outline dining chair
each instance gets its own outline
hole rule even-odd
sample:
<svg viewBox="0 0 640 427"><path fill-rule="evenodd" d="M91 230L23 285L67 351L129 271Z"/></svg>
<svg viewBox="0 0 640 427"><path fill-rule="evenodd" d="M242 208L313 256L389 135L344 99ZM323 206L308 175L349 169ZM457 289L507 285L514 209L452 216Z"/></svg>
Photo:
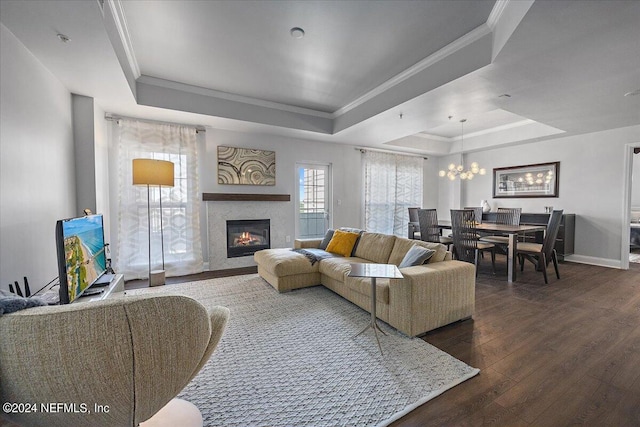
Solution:
<svg viewBox="0 0 640 427"><path fill-rule="evenodd" d="M475 221L478 223L482 223L483 209L482 207L465 207L462 209L468 210L472 210L474 211Z"/></svg>
<svg viewBox="0 0 640 427"><path fill-rule="evenodd" d="M462 209L469 210L473 210L474 212L475 222L479 224L482 223L483 208L481 206L479 207L465 207ZM479 239L484 236L484 233L478 232L476 236Z"/></svg>
<svg viewBox="0 0 640 427"><path fill-rule="evenodd" d="M491 251L492 270L495 275L495 245L491 243L482 242L477 239L477 234L475 214L474 210L468 209L451 210L451 221L454 251L458 260L473 263L476 267L476 275L477 277L480 260L479 254L483 251Z"/></svg>
<svg viewBox="0 0 640 427"><path fill-rule="evenodd" d="M498 208L496 218L496 224L513 225L520 225L520 220L522 208ZM498 235L491 235L489 236L485 236L480 239L481 241L503 246L508 246L509 239L508 236Z"/></svg>
<svg viewBox="0 0 640 427"><path fill-rule="evenodd" d="M548 284L548 279L546 269L550 261L553 261L554 266L557 278L560 279L556 249L554 248L563 214L563 210L554 210L551 215L547 225L544 239L542 244L527 242L517 243L517 253L520 263L521 271L524 271L524 263L525 257L535 265L537 270L541 270L544 276L545 284Z"/></svg>
<svg viewBox="0 0 640 427"><path fill-rule="evenodd" d="M420 235L419 228L418 221L419 223L418 214L418 209L420 208L414 207L409 207L408 210L409 215L408 232L408 239L420 239Z"/></svg>
<svg viewBox="0 0 640 427"><path fill-rule="evenodd" d="M418 209L418 219L420 230L420 239L424 241L440 243L446 245L448 251L453 241L452 237L442 236L440 228L438 227L437 210L435 209Z"/></svg>

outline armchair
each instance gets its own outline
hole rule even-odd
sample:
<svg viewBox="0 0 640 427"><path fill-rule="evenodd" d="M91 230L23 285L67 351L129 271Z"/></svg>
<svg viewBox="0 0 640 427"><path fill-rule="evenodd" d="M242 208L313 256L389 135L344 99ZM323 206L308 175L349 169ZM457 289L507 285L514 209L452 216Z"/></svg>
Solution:
<svg viewBox="0 0 640 427"><path fill-rule="evenodd" d="M89 412L65 410L55 413L1 413L17 424L35 426L135 426L149 419L175 397L202 368L219 342L229 316L229 309L222 307L207 308L191 298L175 295L153 295L116 298L95 302L34 308L0 316L0 397L3 402L19 402L42 403L61 402L88 406ZM94 405L108 406L108 412L94 412Z"/></svg>

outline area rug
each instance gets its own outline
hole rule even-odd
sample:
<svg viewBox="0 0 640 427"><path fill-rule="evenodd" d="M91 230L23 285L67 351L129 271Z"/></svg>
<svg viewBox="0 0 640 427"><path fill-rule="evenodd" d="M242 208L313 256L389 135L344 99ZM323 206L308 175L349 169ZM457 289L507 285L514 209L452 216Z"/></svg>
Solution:
<svg viewBox="0 0 640 427"><path fill-rule="evenodd" d="M219 305L228 307L231 312L229 324L211 359L179 396L195 404L202 412L205 426L385 426L441 393L478 374L479 370L471 367L420 339L409 339L381 321L381 327L389 335L380 337L382 356L371 330L353 338L370 321L370 314L322 286L307 288L280 294L256 274L129 291L126 294L157 293L177 293L193 297L206 306Z"/></svg>

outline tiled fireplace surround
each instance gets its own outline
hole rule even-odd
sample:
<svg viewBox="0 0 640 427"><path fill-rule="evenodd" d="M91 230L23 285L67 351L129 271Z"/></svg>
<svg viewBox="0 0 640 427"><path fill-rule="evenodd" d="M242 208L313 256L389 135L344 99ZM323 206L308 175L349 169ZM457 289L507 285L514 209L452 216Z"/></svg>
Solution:
<svg viewBox="0 0 640 427"><path fill-rule="evenodd" d="M271 231L271 248L292 247L293 243L288 243L284 240L288 232L291 236L289 220L292 202L256 201L206 201L208 236L209 262L209 270L218 270L254 266L253 256L249 256L233 258L227 258L226 235L226 220L239 220L270 219Z"/></svg>

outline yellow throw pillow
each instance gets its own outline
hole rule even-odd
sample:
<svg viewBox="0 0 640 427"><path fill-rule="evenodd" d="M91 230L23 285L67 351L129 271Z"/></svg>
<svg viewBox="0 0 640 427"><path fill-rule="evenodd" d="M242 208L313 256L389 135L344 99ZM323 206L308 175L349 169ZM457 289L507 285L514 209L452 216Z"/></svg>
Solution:
<svg viewBox="0 0 640 427"><path fill-rule="evenodd" d="M343 230L335 230L335 231L325 251L332 253L340 255L347 257L351 255L353 248L360 235L359 233L342 231Z"/></svg>

